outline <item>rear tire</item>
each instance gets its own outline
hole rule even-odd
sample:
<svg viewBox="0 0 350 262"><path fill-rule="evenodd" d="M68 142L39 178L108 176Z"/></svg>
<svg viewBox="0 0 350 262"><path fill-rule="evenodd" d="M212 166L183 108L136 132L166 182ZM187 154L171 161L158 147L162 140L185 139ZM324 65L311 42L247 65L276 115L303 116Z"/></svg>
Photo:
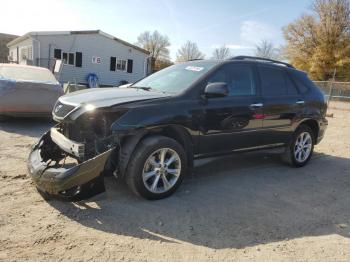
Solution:
<svg viewBox="0 0 350 262"><path fill-rule="evenodd" d="M295 131L291 140L286 147L285 152L282 157L283 161L292 166L297 167L301 167L307 164L310 159L311 159L313 152L315 140L315 136L312 129L306 125L300 125Z"/></svg>
<svg viewBox="0 0 350 262"><path fill-rule="evenodd" d="M176 140L159 135L142 139L132 155L126 171L125 178L127 184L134 193L144 198L152 200L165 198L173 194L180 185L186 172L187 165L186 154L182 146Z"/></svg>

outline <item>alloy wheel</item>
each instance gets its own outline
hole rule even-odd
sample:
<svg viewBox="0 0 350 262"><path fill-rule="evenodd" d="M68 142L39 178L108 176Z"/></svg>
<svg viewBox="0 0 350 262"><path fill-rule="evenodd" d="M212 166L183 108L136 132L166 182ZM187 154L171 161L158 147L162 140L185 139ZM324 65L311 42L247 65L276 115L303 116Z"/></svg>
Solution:
<svg viewBox="0 0 350 262"><path fill-rule="evenodd" d="M175 185L179 178L181 173L181 160L177 152L172 149L168 148L162 148L155 151L149 156L144 165L142 176L144 184L149 191L153 193L163 193L168 191Z"/></svg>
<svg viewBox="0 0 350 262"><path fill-rule="evenodd" d="M294 148L294 155L297 162L301 163L307 160L311 153L312 149L312 139L311 135L307 132L302 132L298 137L296 140Z"/></svg>

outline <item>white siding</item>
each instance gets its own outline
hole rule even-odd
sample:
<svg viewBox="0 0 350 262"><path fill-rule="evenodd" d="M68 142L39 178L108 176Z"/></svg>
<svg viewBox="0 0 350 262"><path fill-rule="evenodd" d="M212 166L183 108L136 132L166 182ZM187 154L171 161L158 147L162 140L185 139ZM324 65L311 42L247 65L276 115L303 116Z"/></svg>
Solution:
<svg viewBox="0 0 350 262"><path fill-rule="evenodd" d="M9 53L10 55L12 51L13 56L12 57L13 61L16 61L17 63L17 46L18 48L19 53L18 55L19 63L22 64L26 64L27 62L27 61L22 59L21 54L21 50L24 48L31 48L33 51L33 42L31 38L29 38L15 45L10 47L9 49ZM32 60L33 58L28 57L28 59ZM31 64L31 61L30 62Z"/></svg>
<svg viewBox="0 0 350 262"><path fill-rule="evenodd" d="M99 78L101 85L117 85L123 80L130 82L134 82L144 77L145 75L145 66L148 55L140 51L122 44L99 34L75 34L73 35L41 35L32 37L40 40L40 46L41 66L47 66L48 62L48 58L53 59L55 48L60 49L64 52L69 52L73 53L78 52L82 52L82 66L81 68L70 65L63 65L62 71L59 77L59 82L71 82L86 83L86 78L89 73L95 73ZM133 59L133 72L129 73L122 71L110 71L110 57L115 57L118 59ZM101 64L92 64L92 58L94 56L101 57ZM35 58L39 55L34 50ZM49 49L51 45L50 58L49 55Z"/></svg>

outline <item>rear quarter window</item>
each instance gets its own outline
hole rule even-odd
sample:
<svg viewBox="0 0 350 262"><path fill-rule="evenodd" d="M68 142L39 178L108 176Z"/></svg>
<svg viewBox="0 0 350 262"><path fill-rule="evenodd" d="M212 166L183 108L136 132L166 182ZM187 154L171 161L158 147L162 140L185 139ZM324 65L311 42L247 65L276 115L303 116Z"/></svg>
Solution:
<svg viewBox="0 0 350 262"><path fill-rule="evenodd" d="M294 70L289 72L293 80L297 86L299 92L303 94L308 92L314 85L314 84L308 77L306 73Z"/></svg>

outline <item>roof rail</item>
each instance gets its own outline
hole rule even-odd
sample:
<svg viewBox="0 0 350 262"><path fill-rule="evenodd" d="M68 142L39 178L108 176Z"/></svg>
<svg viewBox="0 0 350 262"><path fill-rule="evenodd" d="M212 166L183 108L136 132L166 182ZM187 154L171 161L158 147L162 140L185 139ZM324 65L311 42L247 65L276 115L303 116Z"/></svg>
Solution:
<svg viewBox="0 0 350 262"><path fill-rule="evenodd" d="M280 64L290 68L295 68L295 67L288 63L283 62L271 59L259 57L249 56L236 56L229 59L232 60L256 60L268 62L278 64Z"/></svg>

